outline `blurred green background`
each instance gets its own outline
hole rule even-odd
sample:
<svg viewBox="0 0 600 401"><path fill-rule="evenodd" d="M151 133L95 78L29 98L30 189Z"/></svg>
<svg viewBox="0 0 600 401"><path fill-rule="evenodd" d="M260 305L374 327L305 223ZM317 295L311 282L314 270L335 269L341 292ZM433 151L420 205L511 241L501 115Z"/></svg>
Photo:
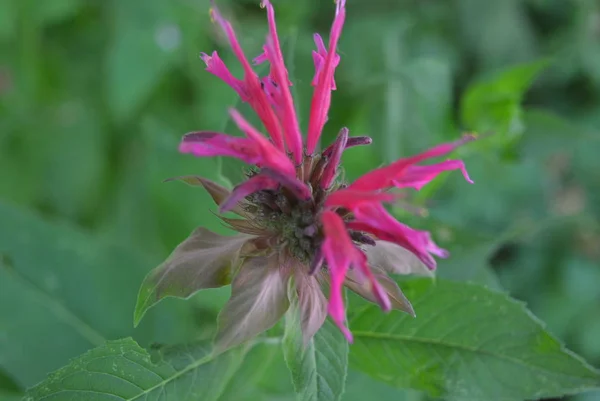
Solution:
<svg viewBox="0 0 600 401"><path fill-rule="evenodd" d="M151 311L139 329L132 330L132 312L140 280L198 225L224 233L228 232L213 215L215 208L205 192L176 182L163 183L164 178L191 173L234 184L241 170L227 160L198 159L176 153L180 135L193 130L222 130L238 135L227 120L226 107L239 105L233 91L207 72L197 54L217 49L235 73L241 71L208 16L208 0L0 0L0 368L0 400L11 400L71 358L106 340L132 335L144 346L211 336L217 311L227 298L227 289L201 293L190 302L167 300ZM327 142L345 125L353 135L371 135L375 141L370 147L354 148L343 156L349 180L381 164L458 137L463 130L492 134L459 150L476 185L466 184L458 172L443 176L412 198L431 212L427 220L396 212L415 227L430 229L438 242L452 252L452 257L439 263L439 276L480 282L503 289L525 302L567 346L600 367L600 2L593 0L348 0L348 15L339 50L343 59L336 73L337 88L324 137ZM311 96L313 32L328 33L335 6L329 1L274 0L284 50L304 128ZM266 32L266 19L256 0L220 0L219 6L233 21L249 58L259 54ZM274 366L251 376L239 400L293 400L291 384L278 353L273 353ZM421 394L394 390L352 371L344 400L352 401L376 394L383 400L424 400ZM576 397L580 401L600 400L599 393Z"/></svg>

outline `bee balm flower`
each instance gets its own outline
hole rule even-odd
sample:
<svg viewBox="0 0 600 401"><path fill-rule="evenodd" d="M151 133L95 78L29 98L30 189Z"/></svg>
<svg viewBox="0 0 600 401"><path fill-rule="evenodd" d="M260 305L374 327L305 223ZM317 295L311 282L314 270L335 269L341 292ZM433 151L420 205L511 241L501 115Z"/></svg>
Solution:
<svg viewBox="0 0 600 401"><path fill-rule="evenodd" d="M460 169L467 181L471 182L461 161L449 160L427 165L419 164L427 159L444 156L473 136L465 136L456 142L443 144L415 156L403 159L367 173L349 185L338 179L341 155L348 147L371 144L370 137L350 137L348 128L341 128L335 142L321 152L316 149L327 118L332 92L336 87L333 74L340 61L337 48L346 13L344 0L337 0L334 20L327 47L320 35L315 35L316 50L313 54L315 72L308 130L305 142L300 130L276 27L274 9L268 0L261 4L266 8L269 30L262 54L254 59L254 63L270 63L268 76L258 77L244 53L231 25L214 7L211 11L212 17L224 32L244 72L243 78L234 77L216 52L201 55L208 71L223 80L256 112L267 136L235 110L228 111L244 137L236 137L216 132L200 131L184 135L179 151L201 157L224 156L237 158L252 166L247 173L247 179L230 191L204 178L186 177L187 181L202 184L218 204L221 213L232 211L240 218L221 217L239 235L225 238L200 228L178 248L153 277L163 295L189 295L196 290L232 284L232 296L220 314L217 346L227 348L243 342L274 325L288 309L292 298L297 300L304 339L308 341L320 327L328 314L350 342L352 336L345 323L346 317L343 294L343 286L380 305L385 312L395 308L414 315L412 307L388 273L414 273L406 264L409 251L431 271L437 266L433 256L445 257L449 254L433 242L428 232L413 229L397 221L382 205L397 200L397 195L387 191L392 188L420 188L444 171ZM177 280L168 277L175 270L184 271ZM329 301L324 294L321 287L329 287Z"/></svg>

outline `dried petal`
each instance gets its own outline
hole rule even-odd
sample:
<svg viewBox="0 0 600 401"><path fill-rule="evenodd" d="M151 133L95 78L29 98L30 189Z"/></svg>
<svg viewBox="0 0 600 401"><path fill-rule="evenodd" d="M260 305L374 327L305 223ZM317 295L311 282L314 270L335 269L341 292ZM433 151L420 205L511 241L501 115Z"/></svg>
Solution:
<svg viewBox="0 0 600 401"><path fill-rule="evenodd" d="M411 304L394 280L393 280L384 273L374 273L374 277L383 288L391 302L391 307L394 309L403 311L414 317L415 313ZM371 302L379 304L379 300L374 295L370 282L362 277L354 271L349 271L346 276L345 286L367 300Z"/></svg>
<svg viewBox="0 0 600 401"><path fill-rule="evenodd" d="M163 298L172 296L183 298L187 298L199 290L224 286L231 282L233 270L239 261L240 252L245 243L255 237L243 233L232 237L221 236L203 228L198 228L183 242L174 250L167 260L148 274L142 283L135 311L135 319L136 325L148 309Z"/></svg>
<svg viewBox="0 0 600 401"><path fill-rule="evenodd" d="M217 205L221 205L226 199L230 195L230 191L226 188L208 179L199 176L189 175L187 176L182 176L169 178L164 181L166 182L180 180L192 186L202 186L209 194ZM238 205L236 205L230 210L239 215L244 216L246 215L243 209Z"/></svg>
<svg viewBox="0 0 600 401"><path fill-rule="evenodd" d="M366 247L365 252L369 263L372 267L379 268L387 273L392 274L408 275L412 274L422 276L433 276L433 272L426 267L413 253L402 247L393 243L385 241L376 241L375 246L370 247Z"/></svg>
<svg viewBox="0 0 600 401"><path fill-rule="evenodd" d="M232 282L232 291L230 299L218 316L218 330L215 340L217 350L223 351L240 344L252 338L273 326L285 313L289 306L287 291L288 281L290 277L289 270L280 268L276 255L269 257L254 257L246 259Z"/></svg>
<svg viewBox="0 0 600 401"><path fill-rule="evenodd" d="M327 300L323 293L320 285L316 278L308 275L301 269L295 269L295 281L298 300L298 306L300 314L300 325L302 332L304 345L306 346L325 321L327 314Z"/></svg>

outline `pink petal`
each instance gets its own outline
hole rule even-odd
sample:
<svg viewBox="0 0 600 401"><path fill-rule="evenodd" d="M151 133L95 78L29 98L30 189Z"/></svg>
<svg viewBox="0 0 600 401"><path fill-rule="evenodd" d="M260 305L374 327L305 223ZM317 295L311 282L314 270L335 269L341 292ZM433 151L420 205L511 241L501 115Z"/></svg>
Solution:
<svg viewBox="0 0 600 401"><path fill-rule="evenodd" d="M230 22L224 19L217 8L213 6L211 10L211 17L219 24L226 35L234 53L238 59L244 70L244 78L245 88L249 103L258 115L273 140L276 147L283 150L284 146L280 125L274 112L270 105L268 100L262 89L261 84L256 74L253 70L244 53L235 34Z"/></svg>
<svg viewBox="0 0 600 401"><path fill-rule="evenodd" d="M254 141L246 138L238 138L215 132L202 131L186 134L183 138L178 150L183 153L190 153L200 157L223 156L235 157L249 164L256 164L261 160L261 156Z"/></svg>
<svg viewBox="0 0 600 401"><path fill-rule="evenodd" d="M336 176L337 168L340 162L342 154L346 146L348 139L348 128L342 128L339 133L337 138L334 144L328 163L325 168L320 182L320 186L325 189L327 189L330 187Z"/></svg>
<svg viewBox="0 0 600 401"><path fill-rule="evenodd" d="M261 155L261 159L259 163L261 167L268 167L284 173L295 178L296 175L295 168L285 153L284 153L277 148L266 138L244 119L242 115L234 109L230 109L229 111L232 118L241 131L243 131L255 144Z"/></svg>
<svg viewBox="0 0 600 401"><path fill-rule="evenodd" d="M249 195L262 190L275 189L280 185L275 181L263 175L258 174L241 183L234 188L230 194L220 205L219 209L220 213L224 213L236 207L239 202Z"/></svg>
<svg viewBox="0 0 600 401"><path fill-rule="evenodd" d="M367 263L366 255L360 252L359 262L357 264L358 270L362 276L364 276L370 285L370 290L374 296L378 304L381 306L382 310L386 312L391 310L391 302L386 291L384 289L376 279Z"/></svg>
<svg viewBox="0 0 600 401"><path fill-rule="evenodd" d="M436 260L430 255L433 254L443 258L448 256L448 252L435 244L432 240L429 232L416 230L402 224L389 214L381 204L363 204L353 210L355 214L355 221L347 224L349 228L368 232L375 235L380 239L391 242L401 246L415 254L426 266L432 270L436 269Z"/></svg>
<svg viewBox="0 0 600 401"><path fill-rule="evenodd" d="M296 165L300 165L303 157L302 142L302 138L291 93L288 84L287 71L285 68L284 62L280 55L281 51L278 47L278 41L275 41L276 35L273 18L272 32L267 41L268 54L272 70L272 75L278 85L279 93L277 108L283 128L285 139L288 149L292 154L293 159ZM272 7L269 2L267 7L272 13Z"/></svg>
<svg viewBox="0 0 600 401"><path fill-rule="evenodd" d="M349 342L352 342L352 336L345 324L345 311L342 292L346 272L350 266L353 254L357 251L347 233L343 220L336 213L329 211L324 211L321 217L325 234L325 238L322 245L322 250L328 265L331 281L330 298L329 300L328 311L334 322L338 326Z"/></svg>
<svg viewBox="0 0 600 401"><path fill-rule="evenodd" d="M311 83L312 86L317 86L319 81L320 76L328 53L325 47L322 37L318 34L314 34L314 41L318 51L312 51L314 66L315 64L315 74ZM340 60L340 56L337 54L335 54L333 64L334 70L339 64ZM332 77L331 86L331 90L336 90L335 80Z"/></svg>
<svg viewBox="0 0 600 401"><path fill-rule="evenodd" d="M329 44L329 48L323 64L322 68L317 68L318 77L312 100L307 138L307 154L312 155L316 147L323 128L327 119L327 115L330 104L334 72L336 65L336 49L341 33L345 18L345 0L337 0L336 15L331 30ZM316 46L319 47L319 42Z"/></svg>
<svg viewBox="0 0 600 401"><path fill-rule="evenodd" d="M394 186L394 182L402 178L408 168L412 165L429 158L438 157L453 151L457 147L476 138L472 135L465 135L460 140L450 143L441 144L422 153L408 158L401 159L387 166L377 169L365 174L352 183L349 188L358 190L369 191L385 189Z"/></svg>
<svg viewBox="0 0 600 401"><path fill-rule="evenodd" d="M206 70L221 79L227 84L235 90L243 101L247 102L250 100L244 88L244 81L238 79L233 76L225 64L215 51L213 51L212 56L202 52L200 56L207 66Z"/></svg>
<svg viewBox="0 0 600 401"><path fill-rule="evenodd" d="M335 207L333 206L343 207L352 210L364 203L392 202L400 197L400 195L384 192L376 192L374 191L368 192L349 189L340 189L330 194L325 201L324 206L329 207Z"/></svg>
<svg viewBox="0 0 600 401"><path fill-rule="evenodd" d="M469 183L473 183L466 170L464 163L460 160L448 160L443 162L431 165L421 166L414 165L408 167L403 175L399 178L393 180L394 186L399 188L410 187L420 190L424 186L440 174L445 171L460 169L464 177Z"/></svg>

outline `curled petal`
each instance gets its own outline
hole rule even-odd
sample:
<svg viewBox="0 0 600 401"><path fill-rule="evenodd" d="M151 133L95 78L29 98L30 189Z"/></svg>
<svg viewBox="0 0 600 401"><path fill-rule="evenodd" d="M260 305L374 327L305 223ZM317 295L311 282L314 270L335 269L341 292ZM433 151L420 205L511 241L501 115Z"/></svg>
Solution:
<svg viewBox="0 0 600 401"><path fill-rule="evenodd" d="M243 81L234 77L220 57L218 55L216 51L213 51L212 56L201 52L200 57L205 63L207 67L206 70L214 75L218 77L235 90L243 101L248 102L250 99L245 89Z"/></svg>
<svg viewBox="0 0 600 401"><path fill-rule="evenodd" d="M320 182L321 188L328 189L331 185L335 178L338 166L340 162L343 151L345 149L348 139L348 132L349 132L347 128L342 128L339 133L337 138L333 145L333 148L328 163L325 168Z"/></svg>
<svg viewBox="0 0 600 401"><path fill-rule="evenodd" d="M230 114L232 118L241 131L243 131L255 144L261 156L260 165L266 167L272 168L282 172L285 174L295 177L295 168L288 158L287 155L274 146L274 145L243 118L241 114L234 109L230 109Z"/></svg>
<svg viewBox="0 0 600 401"><path fill-rule="evenodd" d="M460 169L466 181L470 183L474 183L470 178L466 170L464 163L460 160L448 160L443 162L431 165L421 166L414 165L407 168L404 174L398 179L393 180L394 186L398 188L411 187L419 190L441 173L445 171Z"/></svg>
<svg viewBox="0 0 600 401"><path fill-rule="evenodd" d="M254 141L247 138L241 138L229 136L221 133L206 131L187 133L183 138L178 150L183 153L190 153L196 156L202 157L223 156L235 157L249 164L258 164L261 160L261 155Z"/></svg>
<svg viewBox="0 0 600 401"><path fill-rule="evenodd" d="M332 26L330 35L329 46L322 68L318 69L318 77L311 103L308 133L307 136L307 154L312 155L315 149L326 121L331 99L331 93L333 82L334 71L336 66L336 49L341 33L345 18L345 0L337 0L336 15ZM316 46L319 47L319 42Z"/></svg>
<svg viewBox="0 0 600 401"><path fill-rule="evenodd" d="M312 86L317 86L327 57L327 50L325 47L322 37L318 34L314 34L314 40L317 50L312 52L315 69L315 74L313 79L311 83ZM335 54L333 64L334 70L339 64L340 60L340 56L337 54ZM332 77L331 84L331 90L336 90L335 80Z"/></svg>
<svg viewBox="0 0 600 401"><path fill-rule="evenodd" d="M452 151L464 143L474 140L475 135L465 135L459 140L454 142L442 144L428 150L418 155L407 158L401 159L387 166L374 170L362 176L350 185L351 189L367 191L379 190L393 187L395 182L401 180L406 173L409 167L426 159L442 156Z"/></svg>
<svg viewBox="0 0 600 401"><path fill-rule="evenodd" d="M219 209L220 213L223 213L233 209L247 196L251 194L262 190L275 189L279 186L277 182L263 175L258 174L238 185L234 188L230 194L220 205Z"/></svg>
<svg viewBox="0 0 600 401"><path fill-rule="evenodd" d="M431 270L435 270L436 266L436 260L430 255L434 255L444 258L450 255L447 251L437 246L432 240L429 232L416 230L402 224L396 220L385 209L381 204L363 204L354 210L356 221L348 223L348 227L356 230L369 232L382 240L392 242L405 248L414 254Z"/></svg>

